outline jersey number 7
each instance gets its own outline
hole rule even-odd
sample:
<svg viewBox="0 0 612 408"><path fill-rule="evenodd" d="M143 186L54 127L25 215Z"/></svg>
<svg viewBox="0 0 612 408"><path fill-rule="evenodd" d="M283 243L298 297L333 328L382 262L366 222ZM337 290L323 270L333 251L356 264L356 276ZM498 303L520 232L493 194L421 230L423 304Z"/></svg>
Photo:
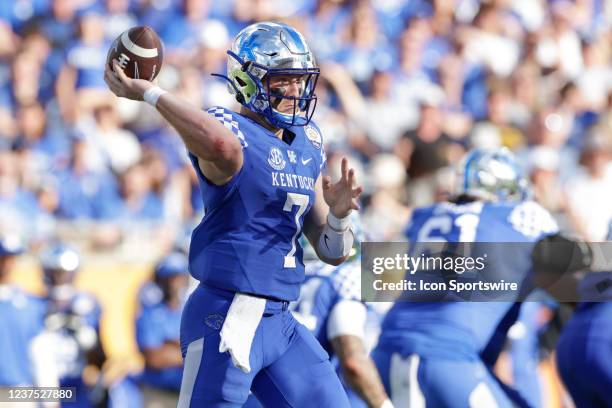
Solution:
<svg viewBox="0 0 612 408"><path fill-rule="evenodd" d="M309 196L307 195L296 193L287 193L287 198L284 205L283 210L288 212L292 211L293 206L298 206L298 209L295 215L296 230L291 240L291 249L284 258L284 268L296 268L296 262L295 256L296 248L296 240L301 231L300 217L301 217L307 208L309 203Z"/></svg>

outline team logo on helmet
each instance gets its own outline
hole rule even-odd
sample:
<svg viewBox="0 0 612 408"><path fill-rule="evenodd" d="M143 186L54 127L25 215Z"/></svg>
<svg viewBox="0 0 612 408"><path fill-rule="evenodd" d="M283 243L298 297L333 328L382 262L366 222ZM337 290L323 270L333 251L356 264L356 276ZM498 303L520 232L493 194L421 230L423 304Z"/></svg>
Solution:
<svg viewBox="0 0 612 408"><path fill-rule="evenodd" d="M322 141L322 139L320 134L314 126L307 125L304 129L307 137L316 149L321 149Z"/></svg>
<svg viewBox="0 0 612 408"><path fill-rule="evenodd" d="M269 165L274 169L279 171L284 169L286 165L286 160L285 160L281 150L275 147L272 147L269 153L268 162Z"/></svg>

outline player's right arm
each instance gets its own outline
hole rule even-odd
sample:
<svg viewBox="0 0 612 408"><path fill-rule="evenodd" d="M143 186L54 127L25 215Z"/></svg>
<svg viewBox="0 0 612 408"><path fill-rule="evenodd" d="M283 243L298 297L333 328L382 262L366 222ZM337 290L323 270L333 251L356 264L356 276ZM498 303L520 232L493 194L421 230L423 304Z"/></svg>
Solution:
<svg viewBox="0 0 612 408"><path fill-rule="evenodd" d="M152 369L161 370L169 368L180 367L182 366L183 362L180 346L174 343L164 343L158 347L150 348L146 348L142 350L146 365Z"/></svg>
<svg viewBox="0 0 612 408"><path fill-rule="evenodd" d="M217 120L206 112L189 104L171 93L164 93L157 101L156 108L165 119L174 127L181 137L189 151L197 157L200 168L209 181L218 185L225 184L241 169L243 162L242 146L237 138ZM144 92L156 86L147 80L128 78L119 67L115 66L114 71L106 66L105 73L105 80L111 91L117 96L139 101L144 101Z"/></svg>
<svg viewBox="0 0 612 408"><path fill-rule="evenodd" d="M353 335L342 335L332 339L331 343L334 350L339 359L343 374L348 383L371 408L392 407L381 380L375 365L365 349L362 339Z"/></svg>
<svg viewBox="0 0 612 408"><path fill-rule="evenodd" d="M339 302L333 307L329 315L327 325L327 333L334 351L337 355L345 378L353 390L372 408L393 407L386 393L377 369L366 349L364 341L365 334L364 330L366 322L367 311L365 305L359 301L346 299Z"/></svg>

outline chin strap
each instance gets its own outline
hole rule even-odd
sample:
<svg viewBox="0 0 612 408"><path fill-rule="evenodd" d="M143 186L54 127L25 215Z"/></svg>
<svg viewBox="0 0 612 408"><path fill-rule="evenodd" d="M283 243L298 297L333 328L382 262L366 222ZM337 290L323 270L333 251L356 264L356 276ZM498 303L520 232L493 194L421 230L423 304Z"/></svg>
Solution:
<svg viewBox="0 0 612 408"><path fill-rule="evenodd" d="M224 80L232 87L235 93L237 102L241 103L239 104L244 104L245 102L244 96L243 96L242 92L238 90L238 89L233 82L228 76L221 74L212 73L211 76L216 77L222 78Z"/></svg>

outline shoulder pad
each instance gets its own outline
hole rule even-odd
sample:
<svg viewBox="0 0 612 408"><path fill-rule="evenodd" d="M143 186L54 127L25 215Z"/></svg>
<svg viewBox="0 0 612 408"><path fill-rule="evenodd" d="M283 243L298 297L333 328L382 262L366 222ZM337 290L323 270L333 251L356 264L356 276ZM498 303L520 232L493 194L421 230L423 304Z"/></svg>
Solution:
<svg viewBox="0 0 612 408"><path fill-rule="evenodd" d="M556 222L549 212L536 202L532 201L526 201L515 206L511 211L508 217L508 221L514 229L529 238L536 238L543 235L555 233L559 230Z"/></svg>

